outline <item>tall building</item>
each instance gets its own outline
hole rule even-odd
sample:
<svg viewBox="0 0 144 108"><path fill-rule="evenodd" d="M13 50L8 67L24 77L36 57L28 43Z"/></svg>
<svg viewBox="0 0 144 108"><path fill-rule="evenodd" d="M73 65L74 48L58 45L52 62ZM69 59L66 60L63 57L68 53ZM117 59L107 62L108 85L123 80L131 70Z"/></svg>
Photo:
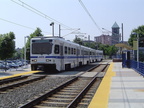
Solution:
<svg viewBox="0 0 144 108"><path fill-rule="evenodd" d="M108 33L112 33L111 37L110 35L108 35L102 34L102 35L94 37L95 42L96 42L109 45L114 45L120 43L120 39L121 37L119 28L120 30L120 28L116 22L115 22L112 27L112 31L106 30Z"/></svg>
<svg viewBox="0 0 144 108"><path fill-rule="evenodd" d="M101 36L94 37L95 42L104 44L111 45L111 36L110 35L106 35L102 34Z"/></svg>
<svg viewBox="0 0 144 108"><path fill-rule="evenodd" d="M114 45L120 42L120 35L119 30L120 28L116 22L115 22L112 27L112 45Z"/></svg>

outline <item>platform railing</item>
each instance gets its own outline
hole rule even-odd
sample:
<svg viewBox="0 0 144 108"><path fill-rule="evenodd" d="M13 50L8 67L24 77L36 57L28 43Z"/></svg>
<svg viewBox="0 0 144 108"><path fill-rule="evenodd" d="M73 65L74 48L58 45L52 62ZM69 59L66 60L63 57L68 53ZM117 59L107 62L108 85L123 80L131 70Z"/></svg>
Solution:
<svg viewBox="0 0 144 108"><path fill-rule="evenodd" d="M130 68L134 69L136 71L143 76L144 76L144 63L142 62L138 62L133 60L130 60L126 62L130 62Z"/></svg>

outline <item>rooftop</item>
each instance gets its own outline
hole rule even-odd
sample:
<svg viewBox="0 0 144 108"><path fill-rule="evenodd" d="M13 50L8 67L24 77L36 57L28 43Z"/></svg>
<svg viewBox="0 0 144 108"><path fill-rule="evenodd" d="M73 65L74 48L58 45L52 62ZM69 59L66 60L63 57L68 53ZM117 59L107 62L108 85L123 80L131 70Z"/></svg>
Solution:
<svg viewBox="0 0 144 108"><path fill-rule="evenodd" d="M118 24L115 22L112 27L113 28L119 28Z"/></svg>

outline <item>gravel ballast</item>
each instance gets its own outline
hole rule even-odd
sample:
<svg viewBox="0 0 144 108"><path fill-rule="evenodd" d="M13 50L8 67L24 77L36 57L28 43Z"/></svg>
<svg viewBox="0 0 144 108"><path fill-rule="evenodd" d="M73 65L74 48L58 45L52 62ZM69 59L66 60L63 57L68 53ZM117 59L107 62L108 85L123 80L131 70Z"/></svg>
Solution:
<svg viewBox="0 0 144 108"><path fill-rule="evenodd" d="M46 92L44 91L50 91L50 89L51 89L73 78L74 77L46 77L45 79L31 83L32 84L25 85L21 87L16 88L5 92L0 92L0 108L17 108L22 104L24 104L28 102L28 100L32 100L34 97L40 95L38 94L42 94Z"/></svg>

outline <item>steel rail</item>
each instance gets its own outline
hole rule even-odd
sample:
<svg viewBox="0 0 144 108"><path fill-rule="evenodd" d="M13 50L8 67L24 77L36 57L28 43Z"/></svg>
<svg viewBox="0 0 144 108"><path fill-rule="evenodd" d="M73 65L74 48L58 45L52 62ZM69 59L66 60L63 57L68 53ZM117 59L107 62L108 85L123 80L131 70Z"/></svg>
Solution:
<svg viewBox="0 0 144 108"><path fill-rule="evenodd" d="M77 104L80 102L83 97L88 91L94 83L96 80L99 73L99 71L87 85L75 98L76 99L72 99L74 100L65 108L76 108Z"/></svg>
<svg viewBox="0 0 144 108"><path fill-rule="evenodd" d="M13 82L19 80L24 79L30 76L16 76L18 77L14 77L5 79L0 80L0 84L5 84L11 82Z"/></svg>
<svg viewBox="0 0 144 108"><path fill-rule="evenodd" d="M106 69L109 64L107 63L103 69L100 71L102 72Z"/></svg>
<svg viewBox="0 0 144 108"><path fill-rule="evenodd" d="M60 86L56 88L41 96L27 103L22 106L18 107L21 108L30 108L34 106L39 103L40 103L40 101L44 100L48 97L50 96L64 87L70 84L78 79L78 76L70 80L65 83L60 85Z"/></svg>
<svg viewBox="0 0 144 108"><path fill-rule="evenodd" d="M42 76L37 78L36 78L25 81L18 83L7 86L0 88L0 91L5 91L5 90L13 88L18 86L23 85L27 83L28 83L42 79L46 77L47 76Z"/></svg>
<svg viewBox="0 0 144 108"><path fill-rule="evenodd" d="M97 65L87 70L87 72L89 72L100 66L100 64Z"/></svg>

